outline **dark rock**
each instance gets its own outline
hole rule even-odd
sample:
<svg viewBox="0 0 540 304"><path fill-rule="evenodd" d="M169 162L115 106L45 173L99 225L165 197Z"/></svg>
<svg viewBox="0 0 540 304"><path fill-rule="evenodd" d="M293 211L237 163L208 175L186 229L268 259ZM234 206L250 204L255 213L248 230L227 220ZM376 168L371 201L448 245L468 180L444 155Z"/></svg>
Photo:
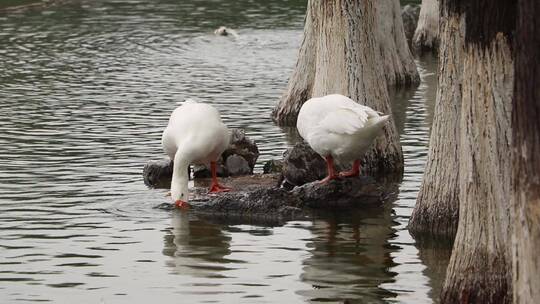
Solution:
<svg viewBox="0 0 540 304"><path fill-rule="evenodd" d="M283 170L283 161L279 160L268 160L263 166L263 174L276 173L281 173Z"/></svg>
<svg viewBox="0 0 540 304"><path fill-rule="evenodd" d="M416 29L419 17L420 10L420 6L407 4L402 9L402 17L405 33L406 38L410 45Z"/></svg>
<svg viewBox="0 0 540 304"><path fill-rule="evenodd" d="M314 181L323 179L327 174L327 168L325 160L318 154L305 142L300 142L291 148L287 149L284 153L283 169L284 183L295 186L299 186ZM336 169L340 171L340 166L336 164Z"/></svg>
<svg viewBox="0 0 540 304"><path fill-rule="evenodd" d="M275 217L279 217L285 214L290 215L292 208L299 214L303 213L299 207L303 204L299 199L286 190L278 188L261 188L247 192L239 192L227 193L213 197L209 200L198 204L192 203L193 209L199 211L207 213L214 213L227 214L232 213L237 216L262 217L270 216Z"/></svg>
<svg viewBox="0 0 540 304"><path fill-rule="evenodd" d="M289 191L283 188L278 188L269 186L276 181L278 174L270 175L263 174L236 178L230 178L223 180L224 184L236 190L232 192L219 194L208 194L205 187L192 190L192 198L190 202L193 212L205 214L210 217L227 217L231 216L236 218L289 220L309 217L316 210L349 210L380 206L384 203L391 191L378 184L371 177L350 178L335 180L325 184L318 182L309 183Z"/></svg>
<svg viewBox="0 0 540 304"><path fill-rule="evenodd" d="M211 172L208 166L204 165L193 165L193 177L196 178L207 178L211 177ZM225 177L230 176L229 172L227 168L223 163L223 157L220 157L218 161L217 160L216 172L218 177Z"/></svg>
<svg viewBox="0 0 540 304"><path fill-rule="evenodd" d="M244 158L236 154L234 154L227 157L225 167L226 167L228 171L230 176L248 175L253 173L253 169L251 168L250 167L248 161Z"/></svg>
<svg viewBox="0 0 540 304"><path fill-rule="evenodd" d="M340 209L344 208L348 209L352 208L357 204L364 205L375 205L380 204L383 197L383 191L377 184L373 178L362 176L358 178L348 178L331 181L325 184L318 182L314 182L306 184L300 187L297 187L292 190L292 194L305 202L305 206L316 209L321 208L325 208Z"/></svg>
<svg viewBox="0 0 540 304"><path fill-rule="evenodd" d="M173 167L173 163L168 159L164 159L157 161L150 161L144 166L143 171L143 177L145 185L152 187L158 187L163 186L164 188L166 184L170 184L170 181L172 177Z"/></svg>
<svg viewBox="0 0 540 304"><path fill-rule="evenodd" d="M221 178L219 182L231 188L233 192L248 192L256 190L262 187L265 188L275 188L280 178L280 174L256 174L250 175ZM211 179L206 178L204 179L194 179L194 186L195 188L191 190L190 200L195 201L208 201L212 195L208 194L207 190L211 183Z"/></svg>
<svg viewBox="0 0 540 304"><path fill-rule="evenodd" d="M208 194L208 187L211 179L195 179L194 188L190 190L190 203L192 207L190 211L209 218L232 219L251 222L260 221L267 223L281 222L285 220L300 219L312 216L314 211L331 210L349 210L380 206L396 191L393 187L386 187L369 177L349 178L334 180L322 185L318 180L326 176L326 162L305 143L299 143L284 153L283 173L265 174L222 178L220 182L224 185L233 189L230 193ZM144 169L145 183L152 185L170 178L172 171L171 161L154 161L147 164ZM225 156L224 152L224 158L229 162L238 162L247 171L249 164L247 159L236 153ZM173 203L159 205L157 208L169 210ZM290 187L278 187L286 184Z"/></svg>
<svg viewBox="0 0 540 304"><path fill-rule="evenodd" d="M323 158L309 147L308 143L300 142L291 148L287 149L284 153L283 169L282 171L286 182L296 186L302 185L309 182L322 179L327 174L326 164Z"/></svg>
<svg viewBox="0 0 540 304"><path fill-rule="evenodd" d="M240 156L245 159L248 163L252 173L260 153L257 146L255 142L250 139L245 135L245 131L241 129L231 129L231 142L229 148L223 152L223 158L226 160L231 155L235 154Z"/></svg>

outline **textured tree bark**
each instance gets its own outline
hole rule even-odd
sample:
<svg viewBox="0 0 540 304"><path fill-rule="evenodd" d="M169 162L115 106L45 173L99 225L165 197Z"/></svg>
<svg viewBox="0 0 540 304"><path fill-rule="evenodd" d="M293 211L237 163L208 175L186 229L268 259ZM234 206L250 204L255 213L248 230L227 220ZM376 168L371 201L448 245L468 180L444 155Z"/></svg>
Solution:
<svg viewBox="0 0 540 304"><path fill-rule="evenodd" d="M540 256L538 252L540 244L540 99L540 22L538 18L540 11L540 2L532 0L519 0L518 5L518 13L515 43L515 79L512 121L513 139L512 161L514 166L512 174L514 180L512 188L513 223L513 247L512 251L513 263L513 303L540 303Z"/></svg>
<svg viewBox="0 0 540 304"><path fill-rule="evenodd" d="M413 44L414 48L421 52L426 52L428 51L437 52L439 45L439 0L422 0L422 3L417 27L413 37Z"/></svg>
<svg viewBox="0 0 540 304"><path fill-rule="evenodd" d="M377 1L376 18L376 25L378 30L379 46L384 72L388 85L407 86L418 84L420 80L416 65L407 42L401 12L401 7L398 0L390 1Z"/></svg>
<svg viewBox="0 0 540 304"><path fill-rule="evenodd" d="M461 0L442 2L446 9L465 16L465 48L463 68L462 103L460 125L459 161L459 222L453 250L441 296L441 303L508 303L512 300L510 245L510 199L511 169L510 153L511 139L511 108L513 92L513 58L511 46L512 33L515 26L515 4L503 1L477 0L466 3Z"/></svg>
<svg viewBox="0 0 540 304"><path fill-rule="evenodd" d="M445 10L441 22L441 44L439 60L439 72L435 112L432 126L428 158L422 183L413 213L409 223L409 229L416 238L426 236L453 240L457 229L459 210L459 186L458 182L459 172L458 164L459 160L458 150L459 136L459 126L462 94L461 94L464 48L464 39L463 30L465 21L463 17Z"/></svg>
<svg viewBox="0 0 540 304"><path fill-rule="evenodd" d="M317 10L317 7L314 7L315 1L308 1L303 38L300 48L297 63L289 80L287 89L281 98L278 104L272 113L272 119L281 125L290 126L295 125L297 116L303 103L312 97L312 92L315 75L317 39L316 35L319 31L319 24L314 18L313 12Z"/></svg>
<svg viewBox="0 0 540 304"><path fill-rule="evenodd" d="M513 63L508 39L501 32L487 49L473 45L467 45L464 64L460 146L459 181L460 194L459 221L454 247L441 297L444 303L507 303L511 300L510 261L508 253L510 238L509 232L511 166L510 157L511 130L510 123L513 77Z"/></svg>
<svg viewBox="0 0 540 304"><path fill-rule="evenodd" d="M376 23L377 10L382 1L327 0L309 0L304 37L297 65L286 92L273 113L274 120L281 124L295 124L298 112L303 102L312 97L336 93L342 94L384 113L391 113L381 54L379 35L372 35L379 30ZM383 172L403 172L403 158L395 125L391 123L385 127L384 132L375 142L371 151L366 154L363 167L368 173Z"/></svg>
<svg viewBox="0 0 540 304"><path fill-rule="evenodd" d="M360 6L352 0L309 0L307 10L304 31L304 37L300 49L297 63L289 82L288 87L272 114L272 118L280 125L294 125L299 109L306 100L316 95L313 88L317 72L327 73L319 65L335 70L328 73L343 73L342 66L338 64L346 52L357 52L362 53L377 52L377 54L366 54L366 56L376 56L377 63L383 66L382 73L388 85L413 85L419 83L419 76L405 36L399 1L395 0L364 1L363 5L370 8L365 13L368 18L355 20L350 23L344 21L345 9ZM339 41L338 37L344 38L351 35L342 35L349 31L355 30L370 31L370 33L377 33L376 37L372 37L374 45L361 45L357 50L343 50L343 41ZM329 84L329 90L335 89L340 86L337 80L319 84ZM333 41L339 45L327 44L331 40L328 34L335 34ZM345 28L351 25L358 28ZM332 8L336 11L330 11L326 8ZM333 51L340 51L337 53L331 53ZM330 58L329 62L324 61Z"/></svg>
<svg viewBox="0 0 540 304"><path fill-rule="evenodd" d="M439 47L439 0L422 0L422 5L420 9L420 15L418 18L418 23L414 32L413 43L414 48L420 52L437 52Z"/></svg>
<svg viewBox="0 0 540 304"><path fill-rule="evenodd" d="M460 83L454 96L461 104L456 162L441 162L435 167L438 139L453 135L440 130L442 136L433 137L424 183L410 226L431 224L425 218L434 212L426 207L425 198L428 178L438 170L443 173L454 168L458 164L460 170L456 174L458 184L459 220L457 233L441 297L441 303L510 303L540 303L540 257L537 252L540 247L540 157L540 123L538 119L540 107L540 23L537 17L540 12L540 2L532 0L519 0L519 6L513 1L476 0L472 1L442 0L441 62L448 70L453 66L443 60L461 53L462 61L461 72L445 74L445 68L441 67L441 78ZM463 48L454 46L444 53L449 44L445 33L452 15L460 17ZM443 106L438 102L433 133L439 133L436 122ZM439 201L432 210L441 209Z"/></svg>

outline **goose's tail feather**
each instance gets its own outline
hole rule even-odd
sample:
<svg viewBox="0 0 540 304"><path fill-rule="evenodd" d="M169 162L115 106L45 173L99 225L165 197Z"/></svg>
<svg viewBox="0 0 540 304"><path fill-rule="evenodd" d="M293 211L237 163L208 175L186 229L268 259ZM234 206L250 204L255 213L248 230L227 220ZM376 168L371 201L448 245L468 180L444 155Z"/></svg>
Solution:
<svg viewBox="0 0 540 304"><path fill-rule="evenodd" d="M383 116L371 117L368 121L366 125L367 126L381 126L381 127L389 120L390 116L391 115L385 115Z"/></svg>

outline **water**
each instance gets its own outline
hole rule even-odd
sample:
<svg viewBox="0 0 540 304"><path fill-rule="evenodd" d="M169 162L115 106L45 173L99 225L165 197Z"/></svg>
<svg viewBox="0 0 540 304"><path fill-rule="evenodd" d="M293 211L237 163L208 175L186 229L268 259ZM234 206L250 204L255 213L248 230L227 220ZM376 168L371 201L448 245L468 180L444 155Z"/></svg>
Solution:
<svg viewBox="0 0 540 304"><path fill-rule="evenodd" d="M446 252L417 247L405 228L413 208L427 152L427 144L435 91L435 63L431 58L418 61L423 81L419 88L396 93L393 107L406 159L405 173L397 201L380 210L364 210L356 214L327 214L310 221L292 221L278 226L262 223L226 222L152 208L166 201L165 190L148 189L142 183L141 168L150 159L161 159L160 135L176 102L191 97L216 105L228 126L242 128L258 143L261 154L257 167L258 171L267 159L278 158L293 138L271 123L268 115L284 89L295 62L302 31L305 1L221 0L79 0L57 6L0 15L0 303L51 303L213 303L268 303L341 302L345 299L360 303L430 303L436 298L444 270ZM239 38L213 36L212 31L222 24L238 30Z"/></svg>

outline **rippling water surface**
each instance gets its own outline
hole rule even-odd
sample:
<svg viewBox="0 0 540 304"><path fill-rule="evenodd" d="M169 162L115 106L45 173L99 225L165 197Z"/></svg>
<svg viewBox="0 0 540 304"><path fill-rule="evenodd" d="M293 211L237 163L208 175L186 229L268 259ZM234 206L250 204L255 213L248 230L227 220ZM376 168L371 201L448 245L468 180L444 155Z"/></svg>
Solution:
<svg viewBox="0 0 540 304"><path fill-rule="evenodd" d="M59 6L0 14L0 302L5 303L53 302L58 303L211 303L272 303L339 302L377 303L382 302L429 303L436 297L446 262L446 254L417 248L405 228L421 181L435 92L435 65L432 58L418 61L423 83L415 90L395 93L394 116L399 129L406 161L405 173L397 201L381 210L368 210L349 215L329 214L310 221L293 221L278 226L215 221L191 215L152 208L166 201L165 190L150 190L142 184L141 171L145 161L163 157L159 137L176 102L192 96L219 108L227 125L242 128L257 142L261 151L258 168L268 159L279 158L291 138L269 120L269 113L283 91L295 60L302 32L305 1L221 0L73 0ZM238 30L239 38L216 37L211 32L222 24Z"/></svg>

